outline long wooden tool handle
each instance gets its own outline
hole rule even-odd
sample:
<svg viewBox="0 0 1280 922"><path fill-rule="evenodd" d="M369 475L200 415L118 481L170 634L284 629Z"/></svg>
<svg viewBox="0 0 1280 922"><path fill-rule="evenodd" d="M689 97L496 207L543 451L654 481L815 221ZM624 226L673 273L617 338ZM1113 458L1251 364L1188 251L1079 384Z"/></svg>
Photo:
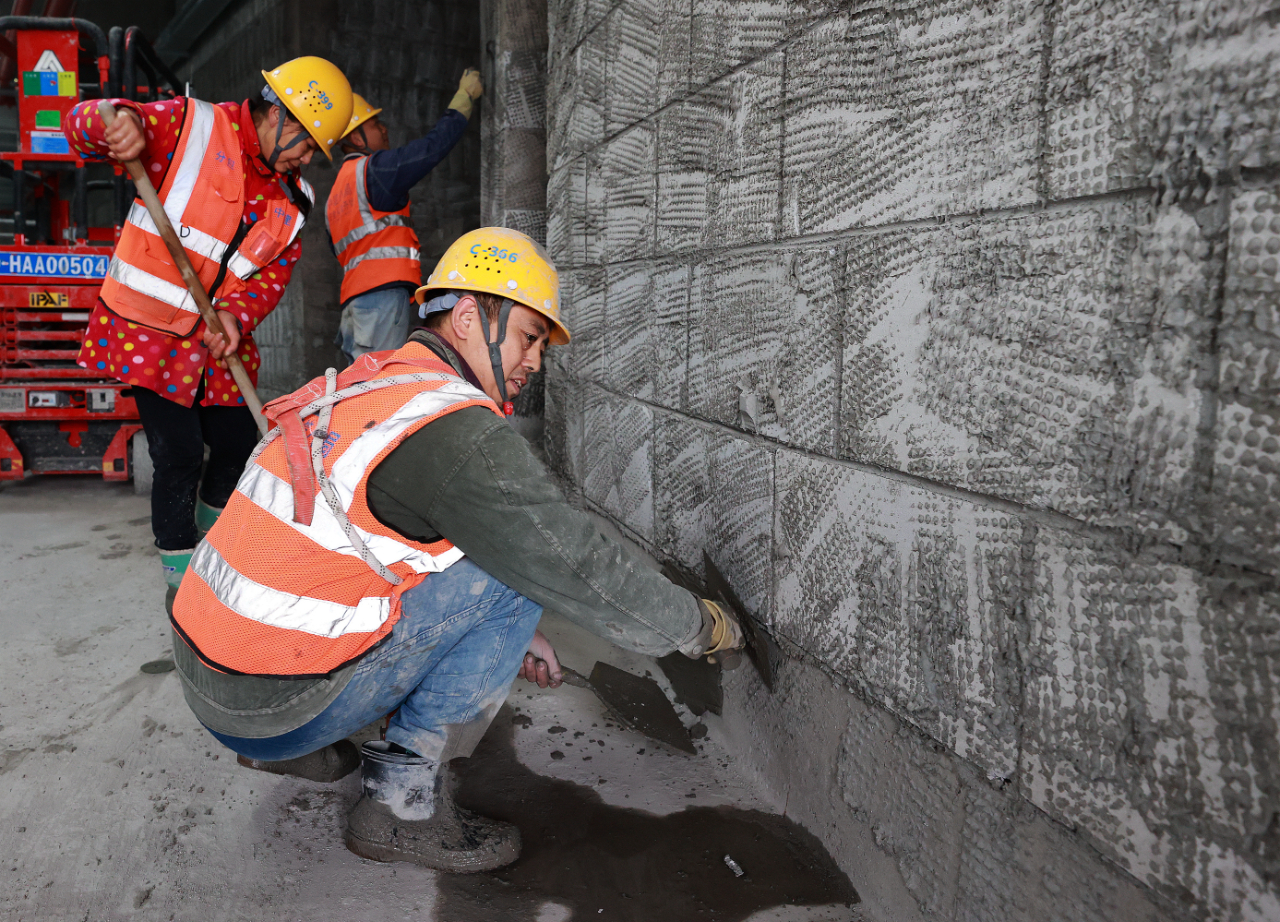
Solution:
<svg viewBox="0 0 1280 922"><path fill-rule="evenodd" d="M225 341L230 340L174 229L152 184L140 162L135 159L123 162L134 182L136 188L183 278L207 327L216 335L222 335ZM222 359L236 383L262 435L268 432L267 422L262 412L262 404L246 370L234 351L226 354ZM114 106L106 100L99 100L98 107L108 129L118 116Z"/></svg>

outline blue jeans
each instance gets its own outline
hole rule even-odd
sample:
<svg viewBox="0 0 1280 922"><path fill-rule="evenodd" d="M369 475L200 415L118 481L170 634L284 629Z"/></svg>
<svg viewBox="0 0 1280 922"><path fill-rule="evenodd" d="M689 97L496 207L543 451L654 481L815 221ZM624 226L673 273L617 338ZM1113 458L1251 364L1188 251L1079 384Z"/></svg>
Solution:
<svg viewBox="0 0 1280 922"><path fill-rule="evenodd" d="M342 310L336 343L351 362L368 352L394 350L404 345L408 338L411 321L416 308L410 290L406 288L393 288L365 293L351 299Z"/></svg>
<svg viewBox="0 0 1280 922"><path fill-rule="evenodd" d="M508 695L541 616L541 606L515 592L465 558L442 572L429 575L423 583L402 595L402 614L388 639L364 657L347 685L324 711L303 726L279 736L261 739L234 738L209 730L224 745L247 758L272 761L297 758L344 738L394 711L385 738L427 758L442 761L469 754Z"/></svg>

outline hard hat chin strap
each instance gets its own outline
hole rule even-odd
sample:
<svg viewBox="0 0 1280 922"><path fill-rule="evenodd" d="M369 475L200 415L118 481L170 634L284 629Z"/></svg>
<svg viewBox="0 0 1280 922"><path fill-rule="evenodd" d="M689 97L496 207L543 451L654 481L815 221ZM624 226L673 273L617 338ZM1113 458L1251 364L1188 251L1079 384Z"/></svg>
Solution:
<svg viewBox="0 0 1280 922"><path fill-rule="evenodd" d="M279 117L275 134L275 147L270 155L262 158L269 168L276 171L276 162L280 155L308 139L308 135L299 122L300 131L286 146L280 143L283 132L288 116L286 108L282 105L277 105Z"/></svg>
<svg viewBox="0 0 1280 922"><path fill-rule="evenodd" d="M514 405L507 398L501 348L506 336L508 320L514 301L504 298L495 325L494 338L490 338L487 310L477 301L477 309L483 325L494 376L504 415L511 417L514 413Z"/></svg>

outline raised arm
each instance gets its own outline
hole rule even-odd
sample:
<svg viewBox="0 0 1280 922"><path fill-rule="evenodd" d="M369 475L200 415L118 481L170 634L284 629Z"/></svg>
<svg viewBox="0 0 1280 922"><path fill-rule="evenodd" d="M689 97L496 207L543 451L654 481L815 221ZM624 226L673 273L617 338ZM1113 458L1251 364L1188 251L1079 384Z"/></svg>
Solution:
<svg viewBox="0 0 1280 922"><path fill-rule="evenodd" d="M452 149L465 133L474 100L478 99L482 92L478 71L469 68L463 75L457 92L450 102L449 107L428 134L401 147L372 154L366 169L366 191L371 205L381 211L399 211L409 203L410 190L430 172Z"/></svg>
<svg viewBox="0 0 1280 922"><path fill-rule="evenodd" d="M68 114L62 128L74 152L89 160L118 160L139 159L155 186L161 186L170 161L170 155L176 148L185 114L186 99L179 98L154 103L140 104L124 99L111 100L121 116L109 131L98 111L98 100L87 100L76 105Z"/></svg>

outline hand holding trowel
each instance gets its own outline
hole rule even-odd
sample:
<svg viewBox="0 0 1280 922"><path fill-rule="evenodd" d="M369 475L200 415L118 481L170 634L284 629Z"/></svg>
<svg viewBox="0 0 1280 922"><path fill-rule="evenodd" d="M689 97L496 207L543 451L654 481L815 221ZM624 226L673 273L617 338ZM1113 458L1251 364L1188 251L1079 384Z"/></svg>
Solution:
<svg viewBox="0 0 1280 922"><path fill-rule="evenodd" d="M658 684L650 678L637 676L604 662L596 662L589 678L559 663L551 645L539 630L535 635L520 671L520 676L545 688L565 683L588 690L595 694L618 722L655 740L691 754L697 752L676 711ZM774 687L772 665L776 660L775 648L749 615L710 557L703 554L707 577L706 597L699 600L704 622L703 630L694 641L696 654L724 669L735 669L740 663L743 644L768 688ZM705 595L669 567L663 567L664 575L700 596Z"/></svg>
<svg viewBox="0 0 1280 922"><path fill-rule="evenodd" d="M710 556L704 550L704 564L707 594L729 609L741 627L745 650L767 688L772 691L774 686L775 666L779 660L779 649L764 631L757 620L749 614L732 587L721 573ZM735 668L727 665L723 668Z"/></svg>
<svg viewBox="0 0 1280 922"><path fill-rule="evenodd" d="M671 747L692 754L696 752L688 733L672 705L660 687L651 678L636 676L604 662L596 662L589 678L560 663L551 644L541 632L536 630L518 676L545 688L555 688L564 683L590 691L598 697L613 718L623 725Z"/></svg>

